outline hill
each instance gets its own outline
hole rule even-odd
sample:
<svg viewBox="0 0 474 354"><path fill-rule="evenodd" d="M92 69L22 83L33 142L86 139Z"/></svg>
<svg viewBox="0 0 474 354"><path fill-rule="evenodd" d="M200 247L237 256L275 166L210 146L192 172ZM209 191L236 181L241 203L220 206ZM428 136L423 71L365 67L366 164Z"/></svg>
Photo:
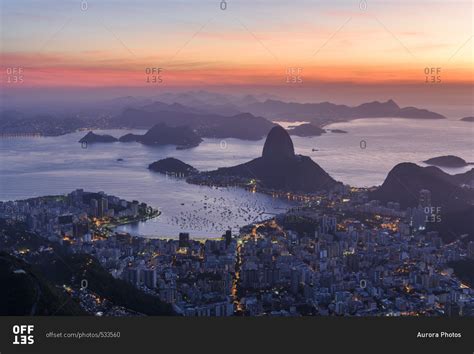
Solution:
<svg viewBox="0 0 474 354"><path fill-rule="evenodd" d="M459 183L464 175L450 175L433 166L427 167L421 167L412 163L402 163L397 165L390 171L382 185L368 195L370 199L380 200L384 203L391 201L398 202L403 208L416 207L420 204L420 191L424 189L429 190L431 195L430 205L436 209L441 221L427 223L427 230L438 231L445 242L450 242L464 235L468 235L465 241L474 240L474 202L474 192L469 188L463 188ZM431 213L429 209L427 214Z"/></svg>
<svg viewBox="0 0 474 354"><path fill-rule="evenodd" d="M269 132L263 148L262 156L246 163L231 167L223 168L213 171L205 173L206 177L217 180L232 177L241 177L249 180L255 179L265 188L292 191L312 192L325 189L329 189L339 183L330 176L317 164L307 156L295 155L293 143L287 131L280 126L276 126Z"/></svg>
<svg viewBox="0 0 474 354"><path fill-rule="evenodd" d="M79 143L84 143L84 142L89 144L94 143L103 143L116 142L119 140L118 139L110 135L100 135L96 134L92 131L89 131L84 137L79 140Z"/></svg>
<svg viewBox="0 0 474 354"><path fill-rule="evenodd" d="M0 280L3 289L0 293L0 315L9 316L59 315L87 315L75 301L70 301L68 297L60 290L42 276L34 267L20 259L12 256L4 252L0 252Z"/></svg>
<svg viewBox="0 0 474 354"><path fill-rule="evenodd" d="M155 125L151 128L143 135L127 134L121 137L118 141L125 142L130 142L132 141L139 142L146 145L176 145L184 148L188 148L198 146L203 140L193 131L188 127L184 126L172 127L162 123Z"/></svg>
<svg viewBox="0 0 474 354"><path fill-rule="evenodd" d="M27 231L26 226L17 222L13 223L0 218L0 241L2 250L15 253L17 249L29 249L27 260L20 260L4 252L0 254L0 280L3 280L2 284L7 284L8 291L0 291L0 308L2 312L14 311L19 315L25 315L31 313L32 306L37 302L35 314L46 315L54 314L59 315L87 314L64 294L60 289L65 283L79 287L82 279L87 279L89 290L117 305L147 315L172 315L173 311L170 305L161 302L159 298L145 293L126 282L115 278L104 268L96 258L86 254L71 254L65 246L50 242L34 233ZM22 270L26 272L12 273L12 270ZM10 311L10 302L15 305Z"/></svg>
<svg viewBox="0 0 474 354"><path fill-rule="evenodd" d="M354 107L350 107L346 105L333 104L329 102L315 103L305 103L285 102L278 100L267 100L264 102L259 102L251 104L245 109L252 114L261 115L271 120L300 121L308 121L318 126L322 126L334 122L343 121L360 118L393 117L420 119L444 119L445 117L437 113L426 110L413 107L407 107L401 108L392 100L381 102L376 101L362 104Z"/></svg>
<svg viewBox="0 0 474 354"><path fill-rule="evenodd" d="M429 165L432 165L442 167L453 167L451 168L460 167L464 167L468 165L470 163L468 163L463 159L459 157L451 155L445 155L447 156L442 156L431 158L427 160L423 161L425 163Z"/></svg>
<svg viewBox="0 0 474 354"><path fill-rule="evenodd" d="M143 128L147 129L161 123L171 127L181 127L185 126L192 130L199 136L203 138L235 138L245 140L258 140L265 136L274 125L273 123L261 117L257 117L247 113L239 114L231 116L225 116L214 114L209 114L197 113L191 110L181 109L172 111L168 110L148 111L146 109L125 109L122 114L112 119L111 123L111 127L120 128Z"/></svg>
<svg viewBox="0 0 474 354"><path fill-rule="evenodd" d="M319 127L312 124L303 124L290 129L288 129L288 133L293 136L306 137L310 137L319 136L327 132L323 129Z"/></svg>
<svg viewBox="0 0 474 354"><path fill-rule="evenodd" d="M180 176L186 177L190 175L199 172L195 168L177 159L173 158L167 158L154 162L147 167L153 171L165 174L179 175Z"/></svg>
<svg viewBox="0 0 474 354"><path fill-rule="evenodd" d="M472 203L472 192L468 192L459 186L456 177L448 174L436 167L422 167L412 163L400 163L393 168L388 174L382 185L370 194L371 199L376 199L385 202L392 201L399 202L402 207L413 207L419 205L419 194L421 189L428 189L431 193L431 201L433 206L444 206L452 208L461 208Z"/></svg>

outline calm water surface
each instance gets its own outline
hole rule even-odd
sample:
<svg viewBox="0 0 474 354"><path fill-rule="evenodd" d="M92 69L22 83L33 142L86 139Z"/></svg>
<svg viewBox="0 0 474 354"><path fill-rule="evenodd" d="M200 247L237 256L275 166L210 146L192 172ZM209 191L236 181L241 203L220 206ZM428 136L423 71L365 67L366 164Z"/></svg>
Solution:
<svg viewBox="0 0 474 354"><path fill-rule="evenodd" d="M0 200L11 200L51 194L67 193L79 187L89 191L103 191L129 200L134 199L148 203L163 212L161 216L148 222L125 226L120 229L150 237L176 237L180 231L189 231L194 237L213 237L221 235L227 227L235 228L283 211L290 206L290 202L233 188L215 188L195 186L151 172L146 168L150 163L166 157L175 157L201 170L207 170L238 164L260 156L264 140L252 142L235 139L206 139L199 147L188 150L177 150L173 147L149 147L136 143L92 144L85 149L77 142L86 132L78 132L59 137L0 139ZM470 162L474 161L474 124L450 120L418 120L381 118L377 119L361 119L345 123L332 124L325 128L346 130L347 134L329 133L313 138L293 137L296 152L311 157L336 179L353 186L371 186L381 184L391 168L398 163L406 161L418 163L435 156L451 154L461 157ZM140 133L144 131L107 130L98 133L119 137L129 132ZM448 169L448 173L461 173L469 168Z"/></svg>

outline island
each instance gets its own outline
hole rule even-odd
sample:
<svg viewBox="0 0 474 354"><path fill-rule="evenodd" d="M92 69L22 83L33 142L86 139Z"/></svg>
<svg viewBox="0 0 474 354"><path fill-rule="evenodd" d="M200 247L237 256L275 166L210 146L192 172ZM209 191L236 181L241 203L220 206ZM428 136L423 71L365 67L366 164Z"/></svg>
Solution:
<svg viewBox="0 0 474 354"><path fill-rule="evenodd" d="M177 145L178 149L192 148L198 146L203 140L192 130L188 126L170 127L163 123L160 123L155 125L143 135L131 134L127 134L118 139L121 142L139 142L145 145Z"/></svg>
<svg viewBox="0 0 474 354"><path fill-rule="evenodd" d="M181 161L175 158L169 157L152 163L148 167L150 170L164 174L179 177L187 177L198 172L199 171L192 166Z"/></svg>
<svg viewBox="0 0 474 354"><path fill-rule="evenodd" d="M96 143L103 143L116 142L119 140L118 139L110 135L102 135L96 134L92 131L89 131L84 137L79 140L79 143L85 143L89 144Z"/></svg>
<svg viewBox="0 0 474 354"><path fill-rule="evenodd" d="M347 133L348 132L340 129L330 129L331 134L332 133L345 134Z"/></svg>
<svg viewBox="0 0 474 354"><path fill-rule="evenodd" d="M453 168L464 167L469 165L472 164L465 161L465 160L459 157L451 155L447 155L445 156L441 156L433 158L423 161L425 164L442 167L449 167Z"/></svg>
<svg viewBox="0 0 474 354"><path fill-rule="evenodd" d="M297 126L292 127L292 128L287 130L289 134L293 136L306 137L310 137L319 136L327 132L323 129L313 124L307 123L309 124L304 124Z"/></svg>
<svg viewBox="0 0 474 354"><path fill-rule="evenodd" d="M474 116L466 116L468 117L464 117L460 119L460 121L469 122L474 122Z"/></svg>

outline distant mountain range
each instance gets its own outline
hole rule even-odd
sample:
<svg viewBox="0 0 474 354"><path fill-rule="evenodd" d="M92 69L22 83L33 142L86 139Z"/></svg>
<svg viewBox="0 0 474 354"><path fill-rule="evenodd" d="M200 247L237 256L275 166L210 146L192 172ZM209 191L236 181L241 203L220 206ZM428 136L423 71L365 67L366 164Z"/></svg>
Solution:
<svg viewBox="0 0 474 354"><path fill-rule="evenodd" d="M186 126L195 131L198 136L205 138L234 138L246 140L258 140L265 136L274 125L273 123L261 117L256 117L247 113L243 113L228 117L214 114L208 114L196 113L192 108L188 108L178 104L169 105L156 102L141 109L125 109L122 114L112 119L110 123L110 127L117 128L143 128L147 129L159 123L163 123L171 127Z"/></svg>
<svg viewBox="0 0 474 354"><path fill-rule="evenodd" d="M58 117L51 115L41 114L43 115L26 116L22 113L17 111L2 111L0 114L0 134L32 135L55 136L59 136L73 132L88 125L84 120L74 117Z"/></svg>
<svg viewBox="0 0 474 354"><path fill-rule="evenodd" d="M339 121L343 121L360 118L393 117L421 119L445 119L443 115L423 109L412 107L407 107L401 108L392 100L381 102L376 101L368 103L364 103L358 106L352 107L325 102L321 103L292 103L275 100L267 100L264 102L259 102L248 105L245 109L250 113L263 116L271 120L298 121L308 121L320 126Z"/></svg>
<svg viewBox="0 0 474 354"><path fill-rule="evenodd" d="M444 119L441 114L413 107L400 107L392 100L381 102L376 101L362 104L354 107L327 102L317 103L304 103L286 102L269 95L250 95L238 96L202 91L191 91L176 93L165 93L152 97L141 97L127 96L95 102L76 108L71 108L69 115L53 113L46 115L27 116L17 111L0 111L0 133L33 133L52 136L66 134L82 128L106 129L123 127L148 129L158 123L164 123L170 126L187 126L194 130L200 137L221 138L235 138L249 140L258 140L265 136L273 125L272 121L282 120L287 121L307 121L319 127L332 123L360 118L393 117L420 119ZM470 116L462 120L470 121Z"/></svg>

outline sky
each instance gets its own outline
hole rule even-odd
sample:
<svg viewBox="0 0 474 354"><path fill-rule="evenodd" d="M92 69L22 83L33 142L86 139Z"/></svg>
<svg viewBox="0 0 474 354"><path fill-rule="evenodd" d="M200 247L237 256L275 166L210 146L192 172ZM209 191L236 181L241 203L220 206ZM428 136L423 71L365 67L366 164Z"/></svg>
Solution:
<svg viewBox="0 0 474 354"><path fill-rule="evenodd" d="M234 0L211 0L166 1L154 0L14 0L1 0L1 52L2 88L8 92L49 89L148 88L146 68L159 67L163 87L171 89L182 87L264 88L284 92L297 84L287 83L293 79L300 83L295 95L303 97L324 86L336 87L376 87L375 92L398 92L403 95L403 87L426 84L426 69L440 68L437 78L444 87L463 91L463 95L471 95L474 69L473 52L473 1L446 1L406 0L398 1ZM22 68L22 84L12 84L12 68Z"/></svg>

